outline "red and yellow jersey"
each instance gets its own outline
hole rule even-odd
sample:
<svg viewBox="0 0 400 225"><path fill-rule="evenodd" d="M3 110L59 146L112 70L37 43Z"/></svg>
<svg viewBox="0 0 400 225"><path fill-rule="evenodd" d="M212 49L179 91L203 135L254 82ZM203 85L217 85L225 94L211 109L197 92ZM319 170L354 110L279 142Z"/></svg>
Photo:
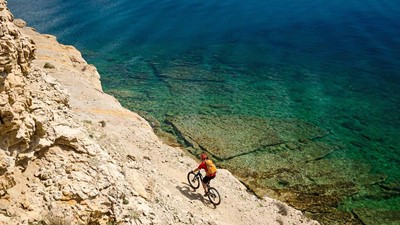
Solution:
<svg viewBox="0 0 400 225"><path fill-rule="evenodd" d="M213 160L206 159L208 160L205 160L201 163L200 164L197 168L196 170L204 169L206 172L206 176L215 176L217 170L215 164L211 161Z"/></svg>

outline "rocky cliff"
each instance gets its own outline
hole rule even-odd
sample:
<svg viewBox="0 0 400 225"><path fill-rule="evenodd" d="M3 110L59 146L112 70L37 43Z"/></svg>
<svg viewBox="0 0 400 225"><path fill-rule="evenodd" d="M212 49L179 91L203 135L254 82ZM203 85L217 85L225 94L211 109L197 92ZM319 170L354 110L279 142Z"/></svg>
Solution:
<svg viewBox="0 0 400 225"><path fill-rule="evenodd" d="M250 193L229 171L219 170L218 177L213 184L221 193L223 198L221 205L215 207L202 196L202 192L192 190L188 185L186 179L187 172L196 166L197 162L178 148L168 146L159 141L147 122L136 114L125 109L113 97L103 93L100 83L100 77L95 67L87 64L79 52L73 47L59 44L54 36L38 34L34 29L27 27L22 20L14 20L6 5L6 1L0 0L0 52L0 224L267 224L317 224L317 222L305 218L302 213L282 203L269 198L259 199Z"/></svg>
<svg viewBox="0 0 400 225"><path fill-rule="evenodd" d="M35 132L35 118L32 113L32 101L31 92L27 87L28 82L26 78L30 71L29 67L34 55L35 48L33 43L28 37L21 35L16 26L12 22L13 18L12 14L8 12L5 2L1 0L0 5L0 17L1 21L0 40L0 48L1 52L0 59L0 121L1 125L0 132L0 155L1 159L0 166L0 173L4 174L17 163L27 157L31 151L35 146L29 146L34 143L31 142L32 136Z"/></svg>

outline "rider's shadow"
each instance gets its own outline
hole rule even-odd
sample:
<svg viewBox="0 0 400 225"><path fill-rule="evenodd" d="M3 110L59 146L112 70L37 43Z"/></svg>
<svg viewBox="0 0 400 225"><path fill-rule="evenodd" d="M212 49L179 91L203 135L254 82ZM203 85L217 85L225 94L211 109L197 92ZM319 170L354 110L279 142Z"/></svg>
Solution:
<svg viewBox="0 0 400 225"><path fill-rule="evenodd" d="M181 183L185 185L178 186L180 185L176 186L176 187L182 194L191 200L198 200L202 202L203 202L203 204L209 207L216 208L213 204L200 193L196 192L197 191L192 188L191 188L189 184L185 183Z"/></svg>

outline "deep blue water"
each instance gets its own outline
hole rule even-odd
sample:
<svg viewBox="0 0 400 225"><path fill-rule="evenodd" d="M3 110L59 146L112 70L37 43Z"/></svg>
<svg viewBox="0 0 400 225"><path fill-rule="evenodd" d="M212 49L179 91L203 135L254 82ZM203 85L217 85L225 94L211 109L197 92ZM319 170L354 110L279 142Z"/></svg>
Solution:
<svg viewBox="0 0 400 225"><path fill-rule="evenodd" d="M385 174L388 183L399 183L400 142L398 137L400 130L400 0L335 0L331 1L313 0L252 0L248 1L234 0L209 1L189 0L151 1L105 0L70 1L20 0L10 0L8 4L15 17L23 19L40 32L56 35L61 43L77 46L89 63L95 64L100 73L104 89L115 96L127 107L144 115L151 116L162 122L166 115L210 114L215 115L247 115L267 117L296 118L314 123L332 133L332 139L339 141L344 147L330 156L348 158L371 166L371 173Z"/></svg>

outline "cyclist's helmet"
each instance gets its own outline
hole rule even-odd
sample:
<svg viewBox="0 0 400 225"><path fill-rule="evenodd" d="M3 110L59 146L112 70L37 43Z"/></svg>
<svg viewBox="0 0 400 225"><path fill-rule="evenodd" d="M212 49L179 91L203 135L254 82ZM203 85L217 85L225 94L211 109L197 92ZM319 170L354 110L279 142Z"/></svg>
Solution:
<svg viewBox="0 0 400 225"><path fill-rule="evenodd" d="M208 157L207 153L202 153L200 156L201 160L204 160L208 158Z"/></svg>

